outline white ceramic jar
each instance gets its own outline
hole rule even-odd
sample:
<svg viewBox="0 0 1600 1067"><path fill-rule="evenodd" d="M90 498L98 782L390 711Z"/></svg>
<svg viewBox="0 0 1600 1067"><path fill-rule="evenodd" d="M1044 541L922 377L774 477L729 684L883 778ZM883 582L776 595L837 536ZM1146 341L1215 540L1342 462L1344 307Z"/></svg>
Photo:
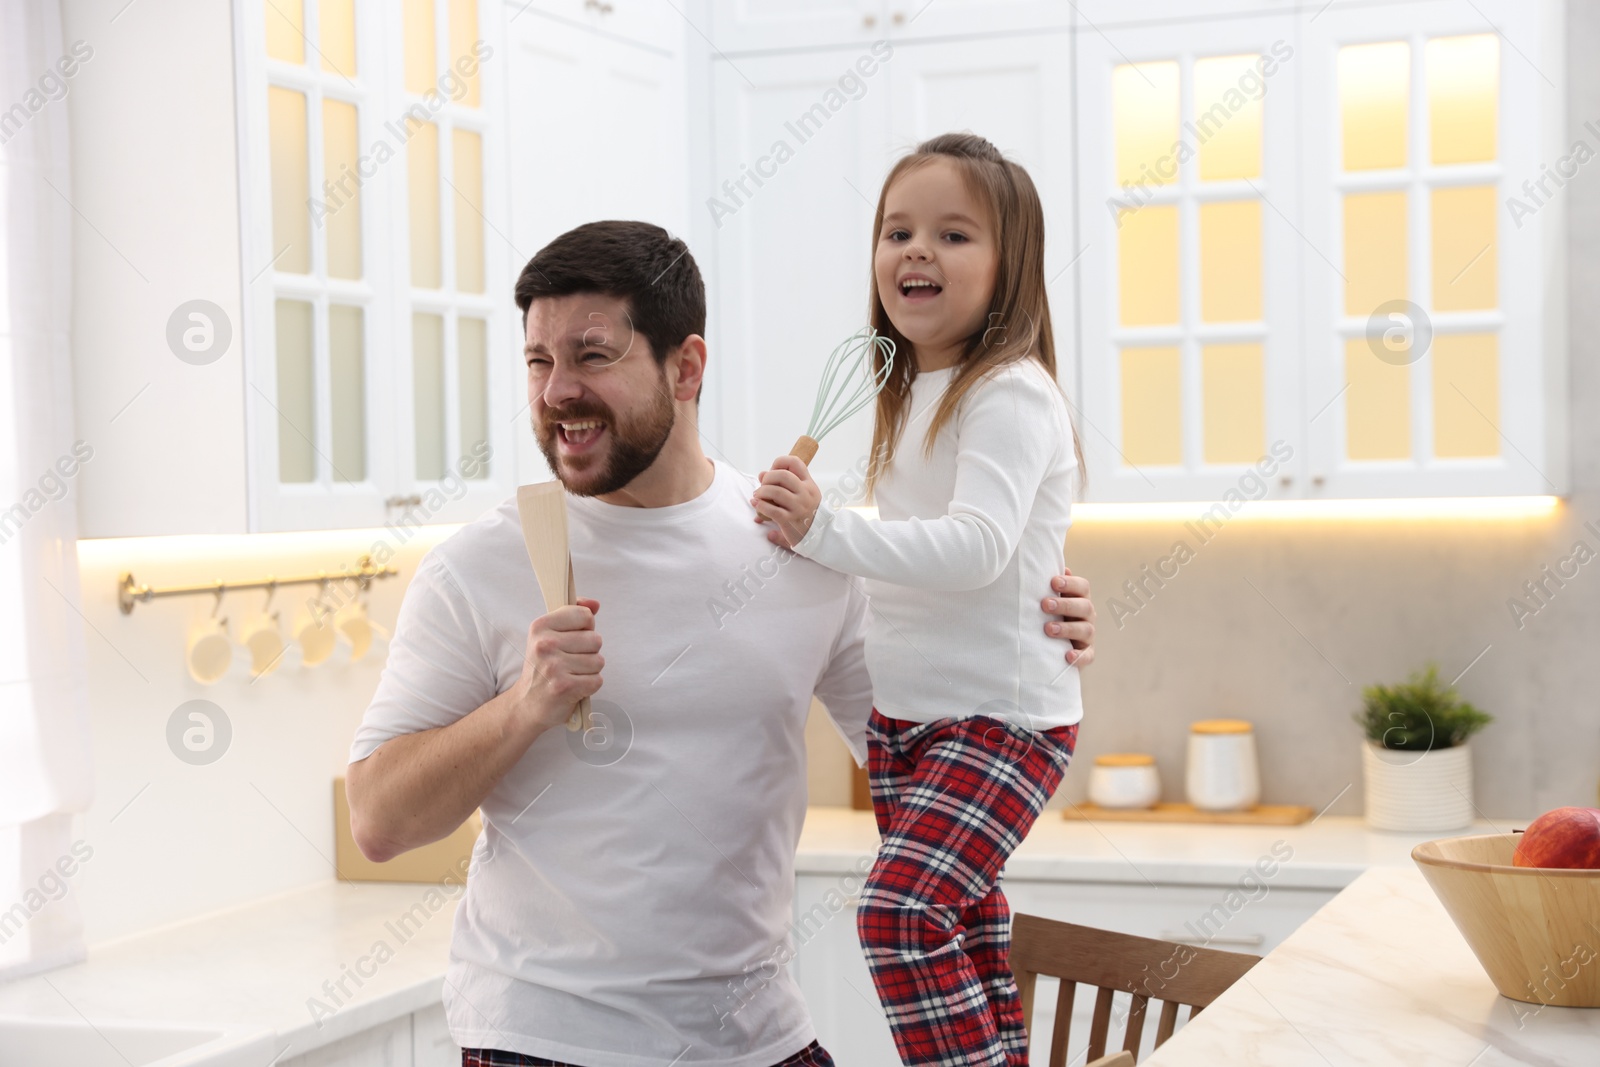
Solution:
<svg viewBox="0 0 1600 1067"><path fill-rule="evenodd" d="M1160 796L1160 782L1153 756L1141 753L1112 753L1097 756L1091 769L1087 788L1089 800L1099 807L1111 809L1148 809L1156 804Z"/></svg>
<svg viewBox="0 0 1600 1067"><path fill-rule="evenodd" d="M1190 803L1198 810L1223 812L1248 810L1256 806L1260 798L1259 772L1253 729L1248 721L1233 719L1216 719L1192 723L1189 740L1186 779L1186 791Z"/></svg>

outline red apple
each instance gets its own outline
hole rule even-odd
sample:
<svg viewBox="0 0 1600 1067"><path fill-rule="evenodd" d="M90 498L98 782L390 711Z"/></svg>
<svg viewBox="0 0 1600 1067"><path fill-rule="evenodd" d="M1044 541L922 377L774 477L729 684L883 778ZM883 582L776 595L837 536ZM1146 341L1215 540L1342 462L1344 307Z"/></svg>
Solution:
<svg viewBox="0 0 1600 1067"><path fill-rule="evenodd" d="M1534 820L1520 837L1514 852L1513 865L1519 867L1600 869L1600 809L1568 806L1548 811Z"/></svg>

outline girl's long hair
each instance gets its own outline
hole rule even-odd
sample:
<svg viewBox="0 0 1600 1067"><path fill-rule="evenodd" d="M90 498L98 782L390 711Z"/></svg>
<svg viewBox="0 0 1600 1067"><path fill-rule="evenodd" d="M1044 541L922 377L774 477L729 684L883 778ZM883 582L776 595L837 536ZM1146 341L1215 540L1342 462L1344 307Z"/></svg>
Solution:
<svg viewBox="0 0 1600 1067"><path fill-rule="evenodd" d="M942 397L924 439L924 453L931 453L937 433L954 415L964 396L997 368L1028 358L1036 358L1055 380L1057 369L1048 303L1044 263L1044 221L1040 197L1026 169L1008 159L987 140L971 133L946 133L923 142L896 163L885 179L875 211L872 241L874 264L890 187L904 174L940 158L953 160L971 192L988 209L997 229L998 262L993 296L984 322L967 340L948 389ZM895 342L898 353L877 402L867 481L870 490L892 460L908 414L911 384L916 373L910 343L891 322L878 289L875 268L870 273L870 325ZM1072 438L1082 486L1084 478L1083 455L1075 428Z"/></svg>

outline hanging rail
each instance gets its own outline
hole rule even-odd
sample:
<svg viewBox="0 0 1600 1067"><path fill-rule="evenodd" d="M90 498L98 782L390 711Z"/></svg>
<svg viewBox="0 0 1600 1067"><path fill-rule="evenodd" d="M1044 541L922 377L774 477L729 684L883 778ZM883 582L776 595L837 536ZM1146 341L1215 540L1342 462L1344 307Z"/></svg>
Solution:
<svg viewBox="0 0 1600 1067"><path fill-rule="evenodd" d="M255 589L275 589L282 586L306 584L323 584L354 579L359 581L364 592L374 580L398 576L399 570L392 566L376 566L368 555L363 555L357 561L357 570L345 569L335 574L323 571L316 574L281 578L270 576L264 579L245 582L229 582L219 581L203 584L159 588L137 585L131 572L121 572L118 581L118 601L123 614L131 614L136 603L166 597L205 594L213 594L219 597L228 592Z"/></svg>

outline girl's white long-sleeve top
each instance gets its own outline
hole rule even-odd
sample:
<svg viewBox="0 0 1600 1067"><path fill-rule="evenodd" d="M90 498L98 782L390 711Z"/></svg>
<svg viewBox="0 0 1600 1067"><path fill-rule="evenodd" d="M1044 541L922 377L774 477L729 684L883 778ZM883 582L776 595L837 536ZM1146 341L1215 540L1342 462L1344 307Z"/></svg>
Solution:
<svg viewBox="0 0 1600 1067"><path fill-rule="evenodd" d="M1063 642L1043 632L1048 617L1039 606L1052 576L1061 573L1077 468L1071 425L1064 396L1041 364L1031 358L1002 367L970 390L936 438L930 455L924 447L927 429L955 370L921 372L913 379L908 417L892 463L874 489L879 519L823 505L794 551L833 569L865 578L872 608L865 648L876 708L885 716L921 722L983 715L1039 730L1073 724L1083 717L1078 671L1065 663Z"/></svg>

